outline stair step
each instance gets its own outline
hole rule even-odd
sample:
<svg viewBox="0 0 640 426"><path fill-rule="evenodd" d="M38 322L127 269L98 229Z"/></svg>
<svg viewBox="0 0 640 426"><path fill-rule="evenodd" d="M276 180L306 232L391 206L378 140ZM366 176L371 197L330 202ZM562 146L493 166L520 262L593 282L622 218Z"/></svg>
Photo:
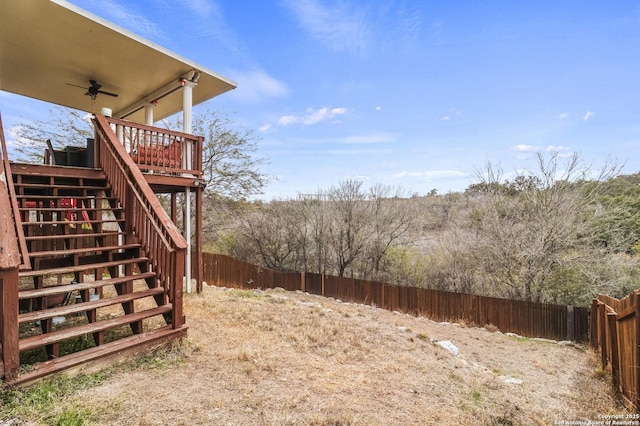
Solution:
<svg viewBox="0 0 640 426"><path fill-rule="evenodd" d="M36 335L19 340L19 351L23 351L61 342L62 341L92 333L100 332L112 328L136 322L159 315L171 312L172 308L172 304L166 304L158 307L135 313L83 325L71 328L58 330L45 334Z"/></svg>
<svg viewBox="0 0 640 426"><path fill-rule="evenodd" d="M30 312L19 314L18 319L19 323L39 321L59 316L64 316L87 311L117 304L124 303L143 298L163 294L165 290L161 287L156 287L150 289L112 297L108 298L104 298L93 301L61 306L49 309Z"/></svg>
<svg viewBox="0 0 640 426"><path fill-rule="evenodd" d="M123 232L104 232L102 233L81 233L65 234L47 235L31 236L27 236L24 238L28 241L38 241L56 239L63 239L86 238L93 238L110 237L120 235L127 235Z"/></svg>
<svg viewBox="0 0 640 426"><path fill-rule="evenodd" d="M139 334L130 336L98 346L40 363L32 370L26 373L21 374L14 380L9 383L16 386L33 382L52 373L80 366L90 361L94 361L102 359L108 360L112 356L120 356L123 354L134 354L164 343L170 340L181 338L186 335L188 327L184 326L175 329L168 325L163 327Z"/></svg>
<svg viewBox="0 0 640 426"><path fill-rule="evenodd" d="M105 252L118 250L123 249L123 250L135 248L140 248L142 244L136 243L135 243L121 245L101 247L87 247L75 249L68 249L45 251L38 251L29 253L30 258L55 257L67 256L77 254L82 254L96 252Z"/></svg>
<svg viewBox="0 0 640 426"><path fill-rule="evenodd" d="M145 272L129 276L117 277L96 281L45 287L38 289L23 290L19 292L19 300L31 299L39 297L52 296L70 292L88 290L101 287L120 284L134 280L144 279L154 277L157 275L153 272Z"/></svg>
<svg viewBox="0 0 640 426"><path fill-rule="evenodd" d="M16 190L21 188L28 189L52 189L54 188L58 190L68 191L77 191L88 190L92 191L103 190L107 190L109 189L108 185L68 185L53 183L14 183Z"/></svg>
<svg viewBox="0 0 640 426"><path fill-rule="evenodd" d="M77 206L79 207L20 207L18 211L27 211L50 212L56 212L81 211L91 212L94 211L101 211L105 212L122 210L122 207L114 207L116 208L108 207L98 207L94 208Z"/></svg>
<svg viewBox="0 0 640 426"><path fill-rule="evenodd" d="M49 226L68 225L96 224L103 223L115 223L117 222L122 223L126 222L124 218L119 219L115 218L109 218L111 219L90 220L88 221L84 220L66 221L68 220L58 221L48 221L26 222L22 222L22 226L36 226L51 225Z"/></svg>
<svg viewBox="0 0 640 426"><path fill-rule="evenodd" d="M107 268L122 265L149 262L149 257L138 257L136 258L119 260L104 262L79 265L46 269L42 269L35 271L34 270L19 272L19 277L30 277L46 275L68 274L70 273L82 271L89 269Z"/></svg>
<svg viewBox="0 0 640 426"><path fill-rule="evenodd" d="M87 195L60 195L56 196L52 195L28 194L17 194L16 196L18 200L25 199L34 199L35 201L54 200L59 200L63 198L72 198L78 200L99 200L117 201L116 197L99 196Z"/></svg>
<svg viewBox="0 0 640 426"><path fill-rule="evenodd" d="M94 178L99 179L104 178L104 174L102 170L98 168L81 167L73 166L61 166L42 164L20 163L12 163L12 170L14 174L34 176L63 176L67 177L71 176L75 176L83 178Z"/></svg>

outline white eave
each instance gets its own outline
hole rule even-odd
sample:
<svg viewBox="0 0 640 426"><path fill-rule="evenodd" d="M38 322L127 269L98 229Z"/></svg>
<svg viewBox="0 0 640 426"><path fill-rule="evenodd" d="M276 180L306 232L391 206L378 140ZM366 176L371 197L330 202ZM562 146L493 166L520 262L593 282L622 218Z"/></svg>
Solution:
<svg viewBox="0 0 640 426"><path fill-rule="evenodd" d="M92 113L100 113L103 107L111 109L114 116L142 123L145 119L143 107L150 102L157 101L154 111L154 120L159 120L181 111L184 105L180 89L180 78L191 75L196 71L199 75L197 86L193 91L193 104L196 105L235 88L236 83L193 62L63 0L0 0L0 90ZM94 100L85 95L90 80L95 80L102 85L101 90L119 94L116 98L100 94Z"/></svg>

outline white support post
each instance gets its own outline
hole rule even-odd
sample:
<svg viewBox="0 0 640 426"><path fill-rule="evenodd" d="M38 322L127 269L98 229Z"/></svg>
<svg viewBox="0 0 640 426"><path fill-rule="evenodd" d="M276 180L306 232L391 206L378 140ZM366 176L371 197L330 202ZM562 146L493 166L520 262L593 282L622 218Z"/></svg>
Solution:
<svg viewBox="0 0 640 426"><path fill-rule="evenodd" d="M153 126L154 122L154 111L155 105L152 103L148 103L144 105L145 119L145 124L151 126Z"/></svg>
<svg viewBox="0 0 640 426"><path fill-rule="evenodd" d="M185 188L185 198L186 206L183 220L185 237L187 244L187 250L185 262L186 291L189 295L191 291L191 204L190 188ZM192 112L193 100L192 91L196 84L190 81L183 80L183 132L190 134L192 131ZM183 155L183 168L187 169L191 169L191 146L186 145Z"/></svg>

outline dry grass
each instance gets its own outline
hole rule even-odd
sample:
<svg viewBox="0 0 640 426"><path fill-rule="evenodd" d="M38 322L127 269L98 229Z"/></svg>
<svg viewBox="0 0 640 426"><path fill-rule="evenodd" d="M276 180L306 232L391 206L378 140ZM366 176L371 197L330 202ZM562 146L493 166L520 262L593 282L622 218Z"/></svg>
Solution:
<svg viewBox="0 0 640 426"><path fill-rule="evenodd" d="M201 424L264 425L366 425L550 424L562 420L596 420L600 414L620 413L622 409L611 399L607 377L594 373L596 366L585 348L511 337L485 330L438 323L376 308L343 303L310 295L273 290L259 292L206 287L202 296L185 296L185 308L190 328L189 336L181 346L137 368L124 368L96 387L74 394L58 403L60 411L74 406L91 414L87 417L96 424L183 425ZM461 351L457 357L435 344L434 340L450 340ZM508 379L517 379L521 384L510 384Z"/></svg>

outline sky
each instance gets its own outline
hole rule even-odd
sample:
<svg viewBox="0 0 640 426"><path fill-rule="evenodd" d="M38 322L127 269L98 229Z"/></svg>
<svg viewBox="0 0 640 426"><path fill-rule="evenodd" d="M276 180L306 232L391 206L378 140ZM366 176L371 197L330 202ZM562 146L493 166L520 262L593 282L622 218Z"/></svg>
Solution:
<svg viewBox="0 0 640 426"><path fill-rule="evenodd" d="M74 4L181 55L238 83L238 89L208 101L202 108L228 115L238 129L252 129L261 155L269 160L262 172L272 177L259 198L266 200L291 198L328 189L347 179L361 180L365 188L378 183L403 188L407 193L423 195L434 189L440 194L459 191L478 181L477 174L489 162L502 168L506 177L518 170L534 169L537 153L569 157L575 153L596 169L609 158L624 166L623 173L640 172L640 1L560 1L278 0L70 0ZM5 128L13 126L22 111L47 110L52 106L11 95L0 98Z"/></svg>

